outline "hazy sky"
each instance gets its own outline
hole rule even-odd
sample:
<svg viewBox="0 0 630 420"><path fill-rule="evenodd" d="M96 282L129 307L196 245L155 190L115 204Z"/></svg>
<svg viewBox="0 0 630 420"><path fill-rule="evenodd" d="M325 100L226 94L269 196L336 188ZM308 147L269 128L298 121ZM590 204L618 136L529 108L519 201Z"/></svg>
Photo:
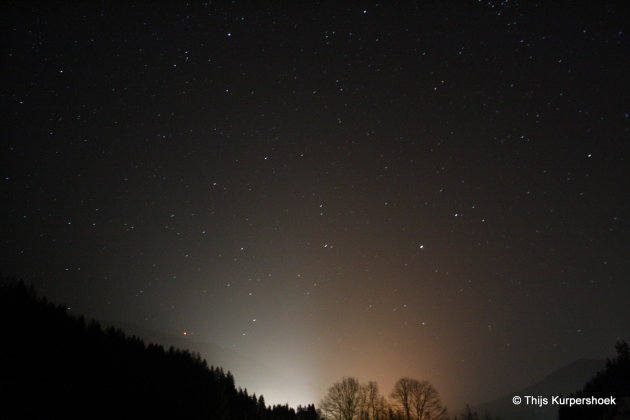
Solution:
<svg viewBox="0 0 630 420"><path fill-rule="evenodd" d="M615 2L496 2L492 1L343 3L241 2L155 4L115 1L64 7L43 2L11 2L2 6L2 272L32 282L42 295L72 308L71 313L131 324L222 348L224 356L203 355L235 373L237 385L265 396L267 403L318 403L329 385L347 375L377 381L386 396L399 376L430 380L451 408L498 396L522 387L579 358L611 356L616 339L630 337L630 200L628 195L630 124L628 9Z"/></svg>

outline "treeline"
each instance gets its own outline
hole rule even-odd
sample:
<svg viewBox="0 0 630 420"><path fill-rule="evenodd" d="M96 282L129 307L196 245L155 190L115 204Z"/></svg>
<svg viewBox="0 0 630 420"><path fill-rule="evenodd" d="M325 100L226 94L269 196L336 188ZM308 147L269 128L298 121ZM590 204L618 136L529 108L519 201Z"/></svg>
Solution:
<svg viewBox="0 0 630 420"><path fill-rule="evenodd" d="M362 386L354 378L346 378L332 386L317 410L313 404L295 409L285 405L267 406L263 396L250 395L246 389L237 388L232 374L219 367L208 366L198 353L146 343L138 337L126 335L122 330L111 327L105 329L97 322L69 315L65 305L57 305L36 294L34 288L12 279L1 279L0 284L0 326L4 341L0 348L0 387L3 403L0 409L0 418L39 419L103 419L122 418L155 419L270 420L308 420L339 419L360 420L445 419L446 411L431 384L404 377L397 383L389 401L380 395L375 381ZM478 420L477 414L469 412L458 419Z"/></svg>
<svg viewBox="0 0 630 420"><path fill-rule="evenodd" d="M373 381L362 384L354 377L345 377L341 380L333 384L320 404L319 414L322 420L448 420L447 411L440 398L438 392L431 383L407 377L399 379L396 383L388 399L381 395L377 383ZM455 420L492 420L489 416L481 417L467 406L465 412L451 419Z"/></svg>
<svg viewBox="0 0 630 420"><path fill-rule="evenodd" d="M295 410L287 405L266 406L263 395L249 394L246 389L237 388L232 374L218 367L208 366L199 354L153 344L146 344L137 336L128 336L119 329L111 328L104 329L96 322L69 315L65 307L38 297L33 288L11 279L0 280L0 328L3 338L0 348L0 393L3 402L0 408L0 418L39 419L103 419L108 418L250 420L435 420L448 418L437 391L429 382L404 377L398 381L387 399L381 395L375 382L361 384L354 378L344 378L331 386L317 410L313 404ZM574 397L617 397L615 406L584 406L560 407L560 419L615 419L630 418L630 351L626 342L618 342L617 356ZM452 419L457 420L478 420L491 418L480 416L468 408Z"/></svg>
<svg viewBox="0 0 630 420"><path fill-rule="evenodd" d="M372 381L362 384L354 377L345 377L332 385L319 405L319 414L322 420L449 420L484 420L499 419L488 414L481 416L467 407L462 413L449 417L436 389L429 382L408 378L402 378L396 382L388 400L381 395L377 383ZM567 404L559 406L558 420L615 420L630 419L630 346L624 341L618 341L616 345L617 357L608 361L605 369L595 375L581 390L567 397L583 402L572 405ZM526 412L518 418L524 417ZM597 399L599 403L593 402Z"/></svg>
<svg viewBox="0 0 630 420"><path fill-rule="evenodd" d="M96 419L101 418L250 420L318 420L314 405L292 409L286 405L266 406L263 396L249 395L246 390L236 388L232 374L220 368L209 366L197 353L151 344L147 345L138 337L128 336L118 329L110 328L104 329L96 322L69 315L64 306L56 305L38 297L33 288L16 281L5 279L0 286L0 326L3 338L0 348L0 390L3 402L0 412L1 418L40 419Z"/></svg>
<svg viewBox="0 0 630 420"><path fill-rule="evenodd" d="M615 420L630 419L630 346L624 341L619 341L616 345L617 356L613 359L608 359L605 369L597 373L584 387L581 391L571 394L569 398L583 399L596 398L614 398L614 403L596 404L590 404L562 405L559 410L559 420L570 420L611 419Z"/></svg>

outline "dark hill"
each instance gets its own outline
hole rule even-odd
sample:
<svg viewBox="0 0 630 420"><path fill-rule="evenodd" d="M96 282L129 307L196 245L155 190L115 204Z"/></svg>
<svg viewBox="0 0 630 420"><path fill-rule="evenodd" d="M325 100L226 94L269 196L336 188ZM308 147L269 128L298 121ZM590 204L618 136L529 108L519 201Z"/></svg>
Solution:
<svg viewBox="0 0 630 420"><path fill-rule="evenodd" d="M545 406L527 405L523 403L517 406L512 403L512 396L520 396L524 400L524 396L541 396L549 399L553 396L560 395L567 395L581 388L588 379L605 366L606 360L586 359L577 361L555 371L534 384L491 402L474 406L473 409L479 413L485 413L505 419L520 420L553 420L558 418L558 407L550 404Z"/></svg>
<svg viewBox="0 0 630 420"><path fill-rule="evenodd" d="M81 317L69 316L64 306L52 304L37 296L33 289L15 281L5 280L0 285L0 327L4 336L3 344L0 348L0 389L3 402L1 418L8 418L7 413L19 413L15 418L26 419L103 419L108 418L167 419L316 419L314 406L296 411L286 406L266 407L264 399L235 388L233 376L220 368L210 367L198 354L153 344L147 345L135 336L128 336L119 329L111 328L104 329L95 321L87 322Z"/></svg>

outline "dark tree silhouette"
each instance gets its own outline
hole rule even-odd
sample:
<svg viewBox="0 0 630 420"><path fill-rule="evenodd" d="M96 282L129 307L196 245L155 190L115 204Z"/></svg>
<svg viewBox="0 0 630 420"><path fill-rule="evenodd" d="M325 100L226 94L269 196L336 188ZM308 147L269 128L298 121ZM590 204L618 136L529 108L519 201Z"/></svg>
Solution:
<svg viewBox="0 0 630 420"><path fill-rule="evenodd" d="M322 411L327 419L344 420L354 420L359 413L359 409L361 402L361 388L357 379L352 377L345 377L339 382L337 382L330 387L326 395L320 405Z"/></svg>
<svg viewBox="0 0 630 420"><path fill-rule="evenodd" d="M398 406L405 416L405 420L411 420L411 397L413 385L415 380L408 378L400 378L396 383L392 392L390 396Z"/></svg>
<svg viewBox="0 0 630 420"><path fill-rule="evenodd" d="M497 417L493 418L488 415L487 412L483 418L478 415L477 412L473 411L468 404L467 404L464 412L458 416L453 417L453 420L501 420Z"/></svg>
<svg viewBox="0 0 630 420"><path fill-rule="evenodd" d="M404 415L406 420L440 420L446 418L446 410L442 404L437 391L428 381L420 381L409 378L402 378L397 381L391 394L392 398Z"/></svg>
<svg viewBox="0 0 630 420"><path fill-rule="evenodd" d="M315 420L319 419L319 417L315 408L314 404L310 404L305 407L299 406L298 405L297 412L297 418L300 420Z"/></svg>
<svg viewBox="0 0 630 420"><path fill-rule="evenodd" d="M574 405L570 407L566 405L559 407L559 420L584 420L588 419L601 420L630 419L630 350L628 345L625 341L621 341L616 344L617 357L612 360L608 360L605 369L596 374L584 387L581 391L571 395L570 397L581 398L596 397L600 398L615 397L615 405Z"/></svg>
<svg viewBox="0 0 630 420"><path fill-rule="evenodd" d="M373 381L369 381L366 385L362 385L362 395L361 418L363 420L381 420L386 419L388 405L384 397L380 394L377 383Z"/></svg>

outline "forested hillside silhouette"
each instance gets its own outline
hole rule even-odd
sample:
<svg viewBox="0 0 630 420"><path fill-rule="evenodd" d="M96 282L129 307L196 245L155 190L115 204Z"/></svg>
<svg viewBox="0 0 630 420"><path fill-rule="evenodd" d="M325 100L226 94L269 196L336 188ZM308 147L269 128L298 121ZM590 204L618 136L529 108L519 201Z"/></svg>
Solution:
<svg viewBox="0 0 630 420"><path fill-rule="evenodd" d="M376 382L360 383L356 378L346 377L332 385L317 409L313 404L295 410L287 405L267 406L262 395L258 396L236 386L233 375L219 367L208 366L198 353L148 343L115 327L104 328L97 322L70 315L65 305L56 305L37 295L33 287L12 279L2 279L0 283L0 326L4 341L0 348L0 419L202 419L225 420L442 420L449 418L436 390L429 382L405 377L397 382L388 399L381 395ZM559 419L628 419L630 403L630 351L626 342L618 342L617 356L574 397L617 396L617 405L610 407L594 406L560 407ZM454 419L477 420L483 418L467 407L466 411L455 415Z"/></svg>
<svg viewBox="0 0 630 420"><path fill-rule="evenodd" d="M602 420L606 419L621 420L630 418L630 346L624 341L619 341L616 345L617 356L611 360L607 360L606 368L598 373L579 391L569 396L575 398L586 398L595 397L600 398L615 397L615 403L611 405L584 405L562 406L559 410L559 420Z"/></svg>
<svg viewBox="0 0 630 420"><path fill-rule="evenodd" d="M148 344L115 328L104 329L96 322L69 315L64 305L56 305L38 296L33 288L12 279L4 279L0 285L0 322L4 343L0 348L0 390L3 402L1 418L40 419L102 419L106 418L167 419L214 419L317 420L317 413L313 405L295 410L286 405L266 406L263 396L249 395L247 391L236 387L232 374L218 367L209 366L199 355L188 351Z"/></svg>

